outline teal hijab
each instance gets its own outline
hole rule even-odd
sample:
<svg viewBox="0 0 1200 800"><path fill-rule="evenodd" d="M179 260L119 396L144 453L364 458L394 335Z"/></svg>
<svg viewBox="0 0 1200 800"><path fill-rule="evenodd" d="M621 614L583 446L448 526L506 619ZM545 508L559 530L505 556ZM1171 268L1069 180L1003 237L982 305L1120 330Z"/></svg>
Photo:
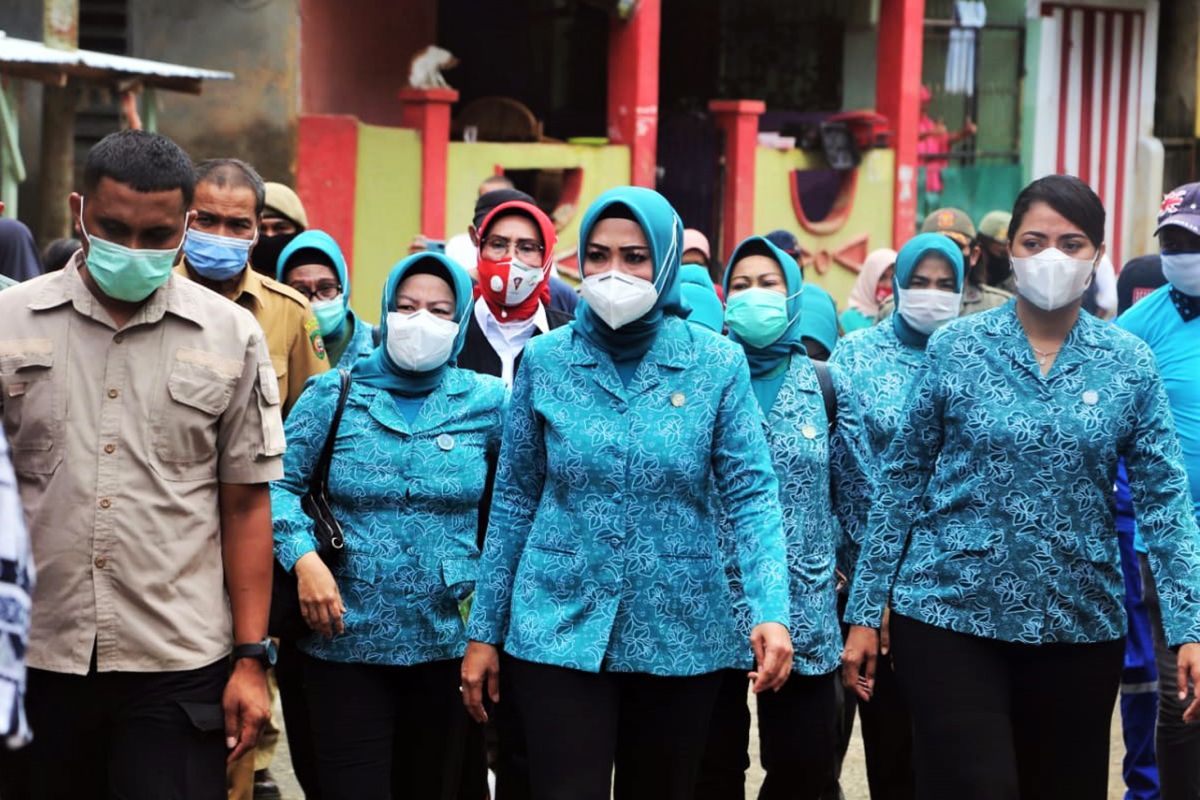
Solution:
<svg viewBox="0 0 1200 800"><path fill-rule="evenodd" d="M823 288L815 284L807 284L800 298L801 304L801 333L804 338L809 338L819 343L832 353L836 345L838 337L838 325L836 303L830 294Z"/></svg>
<svg viewBox="0 0 1200 800"><path fill-rule="evenodd" d="M740 243L734 251L727 265L723 280L724 295L729 298L729 284L735 266L742 258L754 255L767 256L780 265L786 284L789 325L776 341L762 348L756 348L743 341L733 332L729 332L729 338L744 348L750 367L752 379L762 377L772 372L788 361L792 353L805 353L802 343L802 292L804 284L800 269L795 259L777 247L764 237L752 236Z"/></svg>
<svg viewBox="0 0 1200 800"><path fill-rule="evenodd" d="M464 344L473 297L470 278L462 267L441 253L423 252L408 257L398 263L388 275L382 295L380 325L380 342L371 354L358 360L352 370L353 380L373 387L410 396L426 395L437 387L448 367L453 366ZM455 297L454 321L460 325L449 359L446 363L430 371L418 372L403 369L395 364L387 352L387 314L396 310L396 293L403 281L410 274L432 274L442 278L450 285Z"/></svg>
<svg viewBox="0 0 1200 800"><path fill-rule="evenodd" d="M954 271L956 291L963 291L964 273L963 256L959 245L942 233L922 233L908 241L897 254L893 280L893 295L896 301L896 310L891 316L893 328L898 338L906 345L919 349L925 348L929 335L916 330L909 325L900 312L900 297L898 289L907 289L918 265L929 255L939 256L948 261Z"/></svg>
<svg viewBox="0 0 1200 800"><path fill-rule="evenodd" d="M314 229L305 231L295 236L280 254L277 260L276 278L280 283L285 281L288 261L299 251L307 249L317 250L331 260L339 283L342 287L342 296L347 305L350 298L350 284L347 266L344 255L336 241L326 232Z"/></svg>
<svg viewBox="0 0 1200 800"><path fill-rule="evenodd" d="M785 279L789 325L777 340L762 348L752 347L730 330L729 338L743 347L749 365L753 390L764 413L769 412L786 376L787 368L793 354L804 355L802 320L802 297L805 289L801 270L794 258L762 236L752 236L740 243L735 249L726 267L723 282L725 296L729 299L729 284L735 265L744 257L755 255L767 256L779 264Z"/></svg>
<svg viewBox="0 0 1200 800"><path fill-rule="evenodd" d="M327 344L340 339L346 329L345 320L349 313L350 285L348 271L344 256L337 242L326 232L319 230L309 230L296 235L281 252L277 260L276 279L283 284L288 270L288 262L298 253L304 250L314 250L324 255L331 262L339 284L342 288L341 300L346 313L337 329L328 335Z"/></svg>
<svg viewBox="0 0 1200 800"><path fill-rule="evenodd" d="M724 308L716 292L706 267L699 264L683 264L680 270L680 287L682 302L688 321L698 324L720 334L724 326Z"/></svg>
<svg viewBox="0 0 1200 800"><path fill-rule="evenodd" d="M683 231L682 222L672 206L662 195L650 189L626 186L612 189L604 193L589 207L582 220L579 238L579 263L581 275L587 277L586 245L597 223L608 217L631 217L642 229L649 244L653 265L653 281L659 290L655 304L645 315L617 329L611 328L581 300L573 324L578 332L616 361L639 360L652 346L666 314L682 317L686 315L681 300L679 273Z"/></svg>

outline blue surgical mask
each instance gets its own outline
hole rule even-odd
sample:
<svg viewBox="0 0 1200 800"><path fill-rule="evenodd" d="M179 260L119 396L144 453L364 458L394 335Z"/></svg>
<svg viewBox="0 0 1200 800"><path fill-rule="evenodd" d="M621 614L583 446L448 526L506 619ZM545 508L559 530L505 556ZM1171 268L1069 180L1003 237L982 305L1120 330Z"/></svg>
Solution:
<svg viewBox="0 0 1200 800"><path fill-rule="evenodd" d="M191 228L184 245L184 252L190 265L199 276L214 281L226 281L237 277L246 267L250 251L257 240L257 231L254 238L250 240L213 234Z"/></svg>
<svg viewBox="0 0 1200 800"><path fill-rule="evenodd" d="M732 295L726 304L725 321L730 330L741 340L752 347L761 349L777 341L791 324L787 308L788 297L781 293L767 289L751 288Z"/></svg>
<svg viewBox="0 0 1200 800"><path fill-rule="evenodd" d="M89 235L83 222L83 200L81 200L80 227L88 244L88 250L85 261L89 275L104 294L114 299L129 302L141 302L169 280L180 248L187 239L187 230L180 245L169 249L132 249Z"/></svg>
<svg viewBox="0 0 1200 800"><path fill-rule="evenodd" d="M1162 254L1161 259L1163 274L1166 280L1181 293L1193 297L1200 296L1200 253L1182 253Z"/></svg>
<svg viewBox="0 0 1200 800"><path fill-rule="evenodd" d="M322 337L329 338L338 333L343 326L347 313L344 296L340 295L333 299L325 301L315 301L311 303L311 307L318 323Z"/></svg>

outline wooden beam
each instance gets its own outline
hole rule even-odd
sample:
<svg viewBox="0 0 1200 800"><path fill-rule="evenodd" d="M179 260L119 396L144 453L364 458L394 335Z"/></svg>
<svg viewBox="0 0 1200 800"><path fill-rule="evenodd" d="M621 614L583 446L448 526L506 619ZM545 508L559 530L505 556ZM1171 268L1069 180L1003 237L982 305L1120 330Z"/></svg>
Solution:
<svg viewBox="0 0 1200 800"><path fill-rule="evenodd" d="M39 182L39 195L38 233L43 245L55 239L71 235L72 225L67 199L74 186L76 108L79 94L78 84L69 81L66 85L46 87L43 93L41 151ZM43 0L43 39L47 46L70 51L78 48L79 0ZM68 76L71 70L62 69Z"/></svg>
<svg viewBox="0 0 1200 800"><path fill-rule="evenodd" d="M68 75L62 65L35 64L24 62L0 62L0 75L29 80L37 81L48 85L61 87L67 85Z"/></svg>

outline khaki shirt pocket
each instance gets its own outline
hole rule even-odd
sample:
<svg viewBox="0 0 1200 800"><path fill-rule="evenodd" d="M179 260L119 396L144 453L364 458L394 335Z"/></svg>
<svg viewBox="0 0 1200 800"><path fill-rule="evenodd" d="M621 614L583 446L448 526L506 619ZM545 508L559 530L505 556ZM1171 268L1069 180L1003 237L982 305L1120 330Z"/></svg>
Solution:
<svg viewBox="0 0 1200 800"><path fill-rule="evenodd" d="M263 386L264 399L270 404L285 404L290 408L291 403L285 403L290 399L293 403L296 398L288 396L288 360L286 356L280 357L272 353L270 358L275 377L276 383L274 391L274 401L268 400L267 388Z"/></svg>
<svg viewBox="0 0 1200 800"><path fill-rule="evenodd" d="M286 446L285 437L280 410L280 397L277 379L272 365L268 362L262 362L258 368L259 390L259 411L262 427L262 446L259 456L278 456L284 453Z"/></svg>
<svg viewBox="0 0 1200 800"><path fill-rule="evenodd" d="M170 369L160 411L153 421L153 449L155 469L166 479L182 481L214 478L217 474L217 440L219 419L228 407L242 369L241 362L203 351L180 348Z"/></svg>
<svg viewBox="0 0 1200 800"><path fill-rule="evenodd" d="M5 432L9 442L14 469L19 474L48 474L54 472L62 457L58 439L63 426L63 416L58 389L53 371L55 357L52 340L23 340L0 343L0 390Z"/></svg>

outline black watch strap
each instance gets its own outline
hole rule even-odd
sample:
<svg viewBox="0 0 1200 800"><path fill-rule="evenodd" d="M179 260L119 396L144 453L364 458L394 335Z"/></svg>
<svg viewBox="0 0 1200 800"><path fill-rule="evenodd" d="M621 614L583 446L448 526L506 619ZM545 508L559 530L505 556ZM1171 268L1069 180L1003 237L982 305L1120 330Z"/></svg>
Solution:
<svg viewBox="0 0 1200 800"><path fill-rule="evenodd" d="M275 648L273 642L267 638L260 642L235 645L232 651L232 659L236 661L245 658L257 660L263 667L268 669L275 664Z"/></svg>

